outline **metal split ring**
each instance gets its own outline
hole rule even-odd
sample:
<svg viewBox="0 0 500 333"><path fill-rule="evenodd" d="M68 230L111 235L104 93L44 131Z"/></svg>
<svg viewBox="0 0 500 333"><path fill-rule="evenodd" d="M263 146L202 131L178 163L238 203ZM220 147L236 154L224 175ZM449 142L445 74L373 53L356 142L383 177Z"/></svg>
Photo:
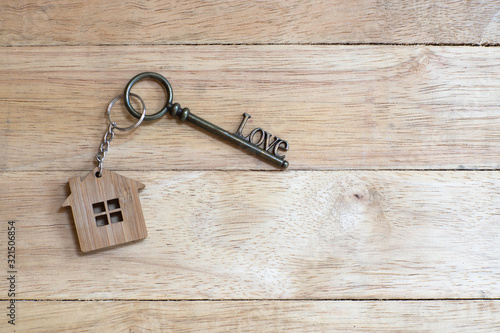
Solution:
<svg viewBox="0 0 500 333"><path fill-rule="evenodd" d="M146 109L145 104L141 97L139 95L132 93L130 93L130 95L136 98L141 102L142 106L142 114L136 113L138 114L137 118L139 119L136 123L128 127L120 127L116 125L116 123L111 120L110 115L111 109L116 102L123 98L123 95L120 95L114 98L110 103L107 109L106 113L108 121L110 125L113 125L113 128L119 130L123 131L127 131L132 130L138 127L143 121L146 117Z"/></svg>
<svg viewBox="0 0 500 333"><path fill-rule="evenodd" d="M130 114L137 118L141 118L141 114L135 110L132 106L130 102L130 96L138 96L130 92L133 86L133 85L140 81L144 79L152 79L156 81L162 85L165 90L167 96L165 105L162 109L155 113L150 115L146 115L144 118L145 121L155 120L161 117L168 111L168 107L171 105L173 97L173 92L170 83L161 75L157 73L151 72L144 72L133 77L128 83L125 88L124 93L124 103L126 108Z"/></svg>

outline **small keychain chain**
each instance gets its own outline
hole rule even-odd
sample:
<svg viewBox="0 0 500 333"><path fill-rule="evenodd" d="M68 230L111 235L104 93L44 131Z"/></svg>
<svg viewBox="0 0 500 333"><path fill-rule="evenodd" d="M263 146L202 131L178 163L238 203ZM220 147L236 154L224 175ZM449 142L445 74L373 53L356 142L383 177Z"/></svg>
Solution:
<svg viewBox="0 0 500 333"><path fill-rule="evenodd" d="M114 131L116 124L114 121L113 123L109 124L108 129L104 136L103 135L103 140L96 155L97 164L99 169L96 175L98 177L102 177L103 162L107 152L109 148L109 144L114 137Z"/></svg>
<svg viewBox="0 0 500 333"><path fill-rule="evenodd" d="M96 159L98 166L98 170L96 175L99 179L102 175L103 163L106 155L109 149L109 145L113 138L115 134L114 130L116 129L122 131L128 131L132 130L136 128L141 124L144 119L146 115L146 111L145 104L141 97L136 94L131 93L130 95L136 98L141 102L143 110L141 116L138 121L134 124L128 127L119 127L116 123L111 120L110 115L111 109L115 103L123 98L123 95L119 95L112 100L108 106L106 113L106 115L108 122L108 129L104 136L101 144L96 155Z"/></svg>

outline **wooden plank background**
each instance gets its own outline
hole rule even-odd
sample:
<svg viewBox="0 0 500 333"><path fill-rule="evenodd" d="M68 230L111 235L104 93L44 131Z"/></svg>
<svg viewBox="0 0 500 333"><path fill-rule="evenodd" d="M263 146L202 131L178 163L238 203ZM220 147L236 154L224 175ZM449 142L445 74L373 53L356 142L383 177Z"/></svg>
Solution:
<svg viewBox="0 0 500 333"><path fill-rule="evenodd" d="M0 323L1 332L292 331L495 331L500 329L500 177L498 173L500 146L500 2L496 1L290 1L132 1L117 3L94 1L7 1L0 3L0 209L1 307L5 313ZM252 114L246 129L260 127L290 142L288 171L280 171L189 125L167 118L145 124L132 133L118 134L111 143L104 167L146 184L141 199L149 235L144 241L84 255L80 253L70 210L60 206L69 193L68 178L86 175L95 166L94 157L106 128L105 109L133 75L147 70L165 74L174 88L174 101L226 129L237 129L244 112ZM16 326L8 325L7 221L16 220ZM142 82L136 89L151 110L161 107L163 92L153 82ZM133 120L116 106L113 116L120 124Z"/></svg>

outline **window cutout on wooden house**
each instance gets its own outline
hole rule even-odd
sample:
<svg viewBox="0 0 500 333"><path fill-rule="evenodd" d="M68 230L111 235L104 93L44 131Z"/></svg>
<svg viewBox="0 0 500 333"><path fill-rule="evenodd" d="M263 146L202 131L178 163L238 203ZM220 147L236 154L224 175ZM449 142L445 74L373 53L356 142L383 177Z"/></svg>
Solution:
<svg viewBox="0 0 500 333"><path fill-rule="evenodd" d="M120 209L119 199L114 199L112 200L108 200L107 202L109 211L111 211L115 210Z"/></svg>
<svg viewBox="0 0 500 333"><path fill-rule="evenodd" d="M122 222L123 220L122 214L121 211L117 211L117 212L110 213L110 217L111 223L115 223Z"/></svg>
<svg viewBox="0 0 500 333"><path fill-rule="evenodd" d="M104 215L99 215L95 216L96 225L99 227L104 226L109 224L107 216L107 214L102 214Z"/></svg>
<svg viewBox="0 0 500 333"><path fill-rule="evenodd" d="M100 202L92 204L96 225L99 227L107 225L111 223L116 223L123 222L123 217L120 206L119 199L114 199L104 202Z"/></svg>
<svg viewBox="0 0 500 333"><path fill-rule="evenodd" d="M104 202L98 202L100 203L95 203L92 205L94 214L95 215L103 213L105 213L105 207Z"/></svg>

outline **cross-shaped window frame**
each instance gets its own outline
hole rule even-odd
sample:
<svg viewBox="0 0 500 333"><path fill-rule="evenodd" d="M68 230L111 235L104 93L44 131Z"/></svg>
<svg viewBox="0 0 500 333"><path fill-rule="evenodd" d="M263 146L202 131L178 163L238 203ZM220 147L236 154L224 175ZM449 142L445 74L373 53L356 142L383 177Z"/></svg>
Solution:
<svg viewBox="0 0 500 333"><path fill-rule="evenodd" d="M112 224L117 223L123 222L123 217L122 210L119 198L111 199L99 202L93 203L92 206L95 221L97 227L101 227Z"/></svg>

